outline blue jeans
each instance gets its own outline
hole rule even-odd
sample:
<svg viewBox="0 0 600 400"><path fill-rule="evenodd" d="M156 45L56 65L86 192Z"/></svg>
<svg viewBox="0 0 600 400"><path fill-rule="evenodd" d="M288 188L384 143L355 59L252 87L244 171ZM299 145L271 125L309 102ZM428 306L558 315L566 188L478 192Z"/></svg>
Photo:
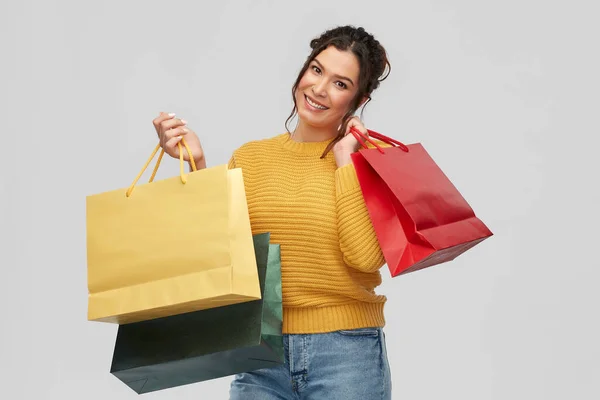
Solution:
<svg viewBox="0 0 600 400"><path fill-rule="evenodd" d="M364 328L320 334L302 334L284 335L285 363L272 368L258 370L236 375L230 387L230 400L387 400L391 400L391 379L383 330L379 328Z"/></svg>

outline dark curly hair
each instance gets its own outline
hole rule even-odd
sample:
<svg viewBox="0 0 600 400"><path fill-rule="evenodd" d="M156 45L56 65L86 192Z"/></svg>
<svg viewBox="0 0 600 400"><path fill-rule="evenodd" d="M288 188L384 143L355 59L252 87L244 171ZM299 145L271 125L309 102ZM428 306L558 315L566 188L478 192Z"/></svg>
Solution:
<svg viewBox="0 0 600 400"><path fill-rule="evenodd" d="M311 40L310 45L312 51L306 60L292 88L292 96L294 103L294 107L285 124L285 128L289 131L288 125L297 113L297 106L295 96L299 83L311 63L321 52L329 47L333 46L340 51L350 51L356 56L360 67L358 83L358 90L351 102L351 106L343 118L338 134L327 147L320 158L324 158L337 142L343 138L348 123L359 107L363 98L368 97L362 109L371 101L371 93L379 87L380 83L388 77L391 70L391 66L384 48L376 39L363 28L348 25L334 28L326 31L318 37Z"/></svg>

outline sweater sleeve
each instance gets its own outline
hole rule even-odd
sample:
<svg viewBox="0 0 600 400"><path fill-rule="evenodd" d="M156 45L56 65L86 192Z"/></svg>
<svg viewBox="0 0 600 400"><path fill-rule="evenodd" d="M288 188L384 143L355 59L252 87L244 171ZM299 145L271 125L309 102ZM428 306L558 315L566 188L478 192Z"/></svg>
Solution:
<svg viewBox="0 0 600 400"><path fill-rule="evenodd" d="M344 260L347 265L362 272L374 272L378 270L386 263L381 250L367 210L353 164L351 163L336 170L335 176L336 188L336 206L340 247L343 254Z"/></svg>

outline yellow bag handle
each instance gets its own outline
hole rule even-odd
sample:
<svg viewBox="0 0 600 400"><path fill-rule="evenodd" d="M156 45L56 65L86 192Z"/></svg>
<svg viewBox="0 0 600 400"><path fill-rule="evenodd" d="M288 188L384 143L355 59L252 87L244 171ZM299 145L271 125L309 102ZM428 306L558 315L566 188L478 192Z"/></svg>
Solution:
<svg viewBox="0 0 600 400"><path fill-rule="evenodd" d="M162 149L159 143L155 148L151 155L148 159L143 168L134 180L126 192L126 196L129 197L131 194L136 184L141 177L156 154L160 148L161 150L152 174L149 180L149 183L153 182L154 179L159 167L164 154L164 149ZM184 172L184 164L182 142L185 147L191 161L192 171L196 171L197 170L194 158L190 149L184 138L178 143L180 164L180 174L182 183L185 184L187 181L187 176Z"/></svg>

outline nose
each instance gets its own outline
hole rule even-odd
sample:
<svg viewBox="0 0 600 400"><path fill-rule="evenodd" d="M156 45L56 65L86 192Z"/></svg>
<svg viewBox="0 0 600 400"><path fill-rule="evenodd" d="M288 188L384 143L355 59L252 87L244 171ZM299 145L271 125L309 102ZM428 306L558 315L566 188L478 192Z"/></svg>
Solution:
<svg viewBox="0 0 600 400"><path fill-rule="evenodd" d="M320 80L316 81L312 88L312 91L315 96L320 97L324 97L326 94L325 87L326 89L326 80L324 79L318 79Z"/></svg>

